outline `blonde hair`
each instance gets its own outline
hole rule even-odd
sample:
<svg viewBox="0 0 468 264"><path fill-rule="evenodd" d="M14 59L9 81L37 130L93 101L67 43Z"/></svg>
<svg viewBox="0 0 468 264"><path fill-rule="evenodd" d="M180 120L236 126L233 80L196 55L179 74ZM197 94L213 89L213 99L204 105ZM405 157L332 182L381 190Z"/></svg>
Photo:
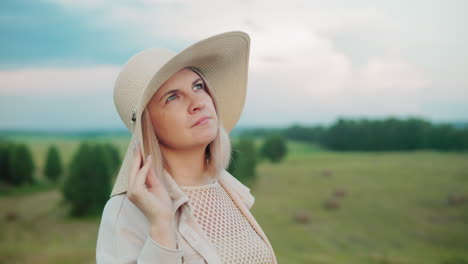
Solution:
<svg viewBox="0 0 468 264"><path fill-rule="evenodd" d="M231 160L231 142L229 136L222 123L222 121L219 115L217 99L213 89L211 90L210 86L201 71L194 67L186 67L183 69L187 69L191 70L200 76L208 93L212 98L216 112L218 116L218 132L213 141L208 144L205 150L205 158L208 174L217 177L222 170L227 169ZM145 157L151 154L153 159L153 166L157 175L163 175L165 160L159 146L159 142L156 135L152 124L150 114L146 107L142 115L142 124L143 144L145 152Z"/></svg>

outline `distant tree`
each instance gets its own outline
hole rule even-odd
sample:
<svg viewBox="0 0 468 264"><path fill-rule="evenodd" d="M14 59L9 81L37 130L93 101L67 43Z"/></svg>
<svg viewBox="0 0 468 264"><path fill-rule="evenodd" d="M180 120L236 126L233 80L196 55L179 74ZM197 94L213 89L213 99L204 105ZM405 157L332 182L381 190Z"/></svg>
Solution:
<svg viewBox="0 0 468 264"><path fill-rule="evenodd" d="M274 163L280 162L285 156L287 152L287 148L286 141L284 137L276 134L277 135L273 135L267 136L261 148L261 155L269 159Z"/></svg>
<svg viewBox="0 0 468 264"><path fill-rule="evenodd" d="M238 143L233 145L233 150L235 154L235 160L233 174L235 177L248 186L252 186L256 179L256 166L259 160L259 156L256 149L252 137L240 137Z"/></svg>
<svg viewBox="0 0 468 264"><path fill-rule="evenodd" d="M328 128L322 139L322 145L329 149L342 151L345 150L385 151L392 150L415 150L419 149L460 150L467 149L468 135L468 130L458 129L448 124L433 125L428 121L418 118L409 118L401 120L392 117L382 120L369 120L365 119L357 120L352 120L340 118Z"/></svg>
<svg viewBox="0 0 468 264"><path fill-rule="evenodd" d="M30 184L34 184L35 182L33 175L35 170L35 166L32 155L29 149L25 143L19 143L21 144L16 144L12 146L10 159L9 160L9 168L12 184L17 185Z"/></svg>
<svg viewBox="0 0 468 264"><path fill-rule="evenodd" d="M454 151L464 151L468 149L468 127L459 125L449 124L434 124L418 117L411 117L404 119L400 119L393 117L382 119L371 120L366 118L358 119L352 119L339 117L334 123L327 127L323 126L312 126L308 127L295 124L287 128L259 128L245 129L237 133L243 136L249 136L262 137L274 134L278 134L283 135L286 139L313 142L320 147L332 150L343 151L373 151L406 150L432 149Z"/></svg>
<svg viewBox="0 0 468 264"><path fill-rule="evenodd" d="M59 178L62 174L63 172L63 168L58 148L54 145L51 145L48 149L44 171L44 175L52 182L57 182Z"/></svg>
<svg viewBox="0 0 468 264"><path fill-rule="evenodd" d="M111 173L112 175L116 174L118 169L119 169L122 162L118 148L114 145L110 143L104 143L104 145L103 146L108 153L110 157L111 163L111 168L112 172Z"/></svg>
<svg viewBox="0 0 468 264"><path fill-rule="evenodd" d="M95 215L101 213L109 196L111 189L111 176L113 164L111 155L103 144L93 144L86 142L82 142L73 157L68 172L69 174L63 185L62 190L65 200L69 202L71 206L70 214L73 216Z"/></svg>
<svg viewBox="0 0 468 264"><path fill-rule="evenodd" d="M226 169L229 173L234 174L234 170L235 172L238 157L238 153L237 146L233 144L231 151L231 160L227 169Z"/></svg>
<svg viewBox="0 0 468 264"><path fill-rule="evenodd" d="M11 177L10 168L10 161L11 153L12 143L5 141L0 141L0 181L11 184L13 181Z"/></svg>
<svg viewBox="0 0 468 264"><path fill-rule="evenodd" d="M285 138L294 140L305 141L314 142L319 143L323 135L326 131L326 128L323 126L319 126L307 127L301 126L298 124L294 124L289 127L284 129L284 131L280 133L285 136ZM275 133L273 133L268 134L271 135Z"/></svg>
<svg viewBox="0 0 468 264"><path fill-rule="evenodd" d="M92 198L96 201L95 207L90 210L92 212L101 213L108 199L111 192L112 184L112 173L116 170L115 157L113 153L106 146L101 144L94 145L94 154L95 158L94 162L95 172L95 179L90 179L92 184L90 184L95 194Z"/></svg>

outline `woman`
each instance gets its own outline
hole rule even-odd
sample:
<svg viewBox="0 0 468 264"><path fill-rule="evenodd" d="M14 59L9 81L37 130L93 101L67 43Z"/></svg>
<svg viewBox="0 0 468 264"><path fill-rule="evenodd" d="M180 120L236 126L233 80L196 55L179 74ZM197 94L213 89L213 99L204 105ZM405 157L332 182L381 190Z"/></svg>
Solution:
<svg viewBox="0 0 468 264"><path fill-rule="evenodd" d="M233 263L277 263L272 246L249 210L255 200L249 189L226 171L230 160L231 147L228 134L239 119L244 105L247 81L250 38L245 32L234 31L217 35L195 43L178 54L162 49L148 49L132 57L118 76L114 90L114 99L119 115L132 133L131 145L127 151L109 200L104 208L97 241L97 263L206 263L210 264Z"/></svg>

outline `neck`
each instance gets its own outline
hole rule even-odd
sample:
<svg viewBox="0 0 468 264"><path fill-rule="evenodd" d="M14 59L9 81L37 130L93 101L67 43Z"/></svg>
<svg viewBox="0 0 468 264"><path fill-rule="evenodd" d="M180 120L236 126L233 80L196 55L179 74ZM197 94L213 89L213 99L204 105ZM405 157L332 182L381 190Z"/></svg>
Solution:
<svg viewBox="0 0 468 264"><path fill-rule="evenodd" d="M205 152L206 146L204 146L192 149L170 149L160 144L161 153L162 152L166 162L165 167L177 184L181 186L198 185L203 185L213 183L213 177L207 173L207 168L205 158Z"/></svg>

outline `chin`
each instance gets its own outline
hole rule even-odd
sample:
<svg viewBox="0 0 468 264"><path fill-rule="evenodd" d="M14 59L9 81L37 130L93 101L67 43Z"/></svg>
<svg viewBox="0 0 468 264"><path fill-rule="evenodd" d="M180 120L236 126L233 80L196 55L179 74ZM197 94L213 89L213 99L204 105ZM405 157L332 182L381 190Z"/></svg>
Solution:
<svg viewBox="0 0 468 264"><path fill-rule="evenodd" d="M201 143L202 142L208 144L213 141L216 138L218 130L214 128L210 129L206 129L205 131L194 134L193 135L192 139Z"/></svg>
<svg viewBox="0 0 468 264"><path fill-rule="evenodd" d="M217 134L217 130L210 130L210 131L206 133L201 137L204 139L207 141L208 141L208 143L212 141L216 138Z"/></svg>

